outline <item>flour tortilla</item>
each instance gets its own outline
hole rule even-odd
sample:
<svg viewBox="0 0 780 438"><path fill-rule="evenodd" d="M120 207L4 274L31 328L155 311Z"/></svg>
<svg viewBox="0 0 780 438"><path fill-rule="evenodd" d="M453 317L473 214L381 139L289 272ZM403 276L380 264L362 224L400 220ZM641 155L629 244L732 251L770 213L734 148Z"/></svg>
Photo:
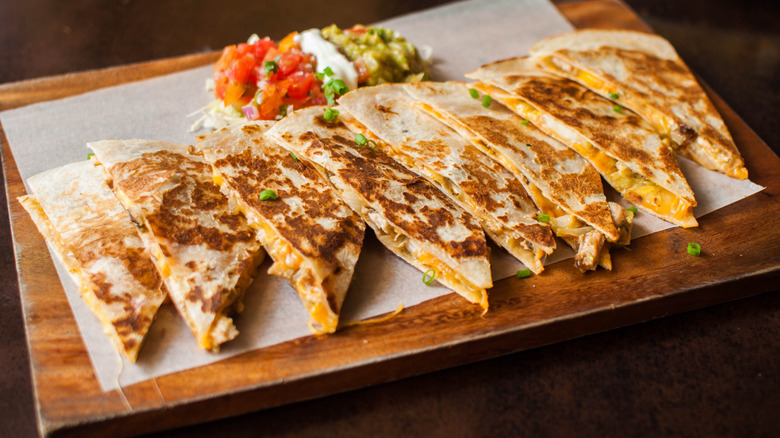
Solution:
<svg viewBox="0 0 780 438"><path fill-rule="evenodd" d="M486 289L492 286L488 248L483 231L474 218L455 204L426 180L405 168L380 151L355 144L355 134L340 121L328 121L323 118L324 108L316 106L294 111L267 132L285 147L301 158L318 166L343 199L373 228L379 240L389 249L423 272L435 272L435 279L463 296L472 303L479 303L486 311L488 306Z"/></svg>
<svg viewBox="0 0 780 438"><path fill-rule="evenodd" d="M619 240L620 234L613 221L599 174L587 161L566 146L546 134L531 124L523 124L523 119L505 107L498 104L483 106L480 100L472 98L466 83L453 82L408 84L407 89L425 108L489 153L501 159L509 168L517 169L521 177L534 187L529 187L529 192L533 192L535 187L548 200L602 233L610 242Z"/></svg>
<svg viewBox="0 0 780 438"><path fill-rule="evenodd" d="M744 180L748 175L744 162L723 120L699 83L668 41L656 35L624 30L583 29L542 40L531 48L531 54L544 67L578 82L605 97L612 99L643 117L663 135L668 136L680 147L680 152L707 168Z"/></svg>
<svg viewBox="0 0 780 438"><path fill-rule="evenodd" d="M211 164L215 177L242 209L250 224L255 229L267 252L275 262L268 272L286 278L295 288L310 315L310 327L317 334L334 332L338 325L339 313L351 281L360 252L365 228L364 223L320 176L313 167L304 163L263 133L274 123L260 120L232 126L198 137L197 151ZM274 200L261 200L259 195L265 190L272 190L278 197Z"/></svg>
<svg viewBox="0 0 780 438"><path fill-rule="evenodd" d="M339 105L355 119L351 124L352 117L340 117L354 131L375 137L388 148L383 149L400 163L429 180L464 209L476 217L491 238L537 274L543 270L542 257L554 251L555 239L550 226L537 220L539 212L518 178L463 137L418 107L402 84L385 84L356 90L340 98Z"/></svg>
<svg viewBox="0 0 780 438"><path fill-rule="evenodd" d="M111 338L119 351L132 362L136 361L140 348L160 306L166 298L166 289L149 253L146 249L135 226L105 181L103 173L91 160L70 164L35 175L26 181L32 191L30 195L20 198L20 202L30 215L52 250L68 270L82 297L103 325L105 333Z"/></svg>
<svg viewBox="0 0 780 438"><path fill-rule="evenodd" d="M251 282L255 269L265 255L253 231L242 216L213 182L210 166L202 158L189 154L187 145L145 140L106 140L88 144L105 170L115 193L132 218L141 228L141 237L153 256L171 297L179 312L189 325L201 348L216 352L222 343L234 338L238 333L230 314L242 310L242 299L244 291Z"/></svg>
<svg viewBox="0 0 780 438"><path fill-rule="evenodd" d="M686 227L698 225L692 213L692 207L696 205L695 197L677 163L674 153L667 140L660 137L647 122L637 115L601 97L575 82L543 70L530 58L515 58L487 64L466 76L481 81L475 85L529 120L547 133L583 155L622 196L639 207L668 221ZM669 214L662 208L655 208L657 193L662 193L665 204L679 205L679 209Z"/></svg>

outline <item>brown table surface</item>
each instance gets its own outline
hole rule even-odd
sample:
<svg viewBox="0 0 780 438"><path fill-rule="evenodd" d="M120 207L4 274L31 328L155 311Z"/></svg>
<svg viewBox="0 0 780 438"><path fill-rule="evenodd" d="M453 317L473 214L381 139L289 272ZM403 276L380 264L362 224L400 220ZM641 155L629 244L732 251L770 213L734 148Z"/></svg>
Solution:
<svg viewBox="0 0 780 438"><path fill-rule="evenodd" d="M511 355L350 392L163 433L158 436L388 436L411 435L450 436L638 436L778 436L780 416L780 293L766 294ZM141 0L57 2L52 0L0 1L0 83L216 50L256 32L278 39L289 31L336 23L342 26L374 21L444 2L435 0L385 2L348 0L336 3L299 0L271 3L234 0L190 3ZM654 30L671 41L688 64L776 151L780 153L780 25L780 7L774 1L676 0L626 0ZM36 436L32 388L7 211L0 216L0 405L0 437Z"/></svg>

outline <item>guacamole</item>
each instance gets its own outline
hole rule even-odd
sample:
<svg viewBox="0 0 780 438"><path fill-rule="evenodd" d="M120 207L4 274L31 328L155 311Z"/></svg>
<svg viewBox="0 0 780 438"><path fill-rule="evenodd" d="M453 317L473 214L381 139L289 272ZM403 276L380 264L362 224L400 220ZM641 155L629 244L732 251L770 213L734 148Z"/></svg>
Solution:
<svg viewBox="0 0 780 438"><path fill-rule="evenodd" d="M357 25L349 29L341 30L334 24L321 30L323 38L338 46L345 56L354 63L359 75L359 85L374 85L390 82L416 82L427 80L429 75L426 63L421 58L416 48L409 42L392 30L379 27L368 27Z"/></svg>

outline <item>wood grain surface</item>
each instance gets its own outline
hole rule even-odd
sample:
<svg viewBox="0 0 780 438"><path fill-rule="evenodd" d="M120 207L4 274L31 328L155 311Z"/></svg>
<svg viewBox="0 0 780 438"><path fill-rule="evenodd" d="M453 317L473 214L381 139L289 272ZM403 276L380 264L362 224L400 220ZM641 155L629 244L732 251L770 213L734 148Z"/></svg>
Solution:
<svg viewBox="0 0 780 438"><path fill-rule="evenodd" d="M697 229L676 228L634 240L629 250L614 253L614 272L599 271L582 276L568 260L551 266L541 275L522 280L511 278L497 282L491 293L491 310L485 315L453 294L417 305L385 323L345 328L327 337L310 336L237 356L218 363L169 375L104 394L101 390L43 239L16 199L25 191L4 134L2 148L20 288L28 338L39 425L42 435L73 436L129 435L176 427L331 394L552 343L764 292L776 288L780 273L780 160L721 99L712 96L745 158L752 181L767 187L764 191L703 217ZM214 61L216 54L203 54L0 86L0 101L10 108L190 68ZM630 10L617 1L599 0L558 5L566 17L577 27L647 29ZM697 259L684 252L689 240L700 243L705 253Z"/></svg>

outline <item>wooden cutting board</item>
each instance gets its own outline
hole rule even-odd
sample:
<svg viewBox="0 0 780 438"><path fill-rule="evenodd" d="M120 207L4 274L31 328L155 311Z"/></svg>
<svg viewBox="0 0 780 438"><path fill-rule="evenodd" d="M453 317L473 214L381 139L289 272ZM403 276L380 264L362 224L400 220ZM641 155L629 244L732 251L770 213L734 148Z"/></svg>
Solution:
<svg viewBox="0 0 780 438"><path fill-rule="evenodd" d="M675 228L634 240L630 250L614 253L615 272L578 273L569 260L549 267L542 275L522 280L511 278L497 282L491 293L491 309L484 317L476 306L467 306L454 294L423 303L386 322L346 328L331 336L303 338L237 356L214 364L173 374L107 393L101 390L45 244L16 198L26 193L4 133L1 140L21 297L28 339L39 427L42 435L82 436L129 435L176 427L336 393L586 335L776 289L780 275L780 160L720 98L709 92L745 158L752 182L766 186L766 190L701 218L698 229ZM191 68L216 61L217 52L9 84L0 86L2 110ZM574 26L649 30L623 3L612 0L597 0L557 5ZM689 240L699 242L704 250L703 257L691 257L684 251Z"/></svg>

